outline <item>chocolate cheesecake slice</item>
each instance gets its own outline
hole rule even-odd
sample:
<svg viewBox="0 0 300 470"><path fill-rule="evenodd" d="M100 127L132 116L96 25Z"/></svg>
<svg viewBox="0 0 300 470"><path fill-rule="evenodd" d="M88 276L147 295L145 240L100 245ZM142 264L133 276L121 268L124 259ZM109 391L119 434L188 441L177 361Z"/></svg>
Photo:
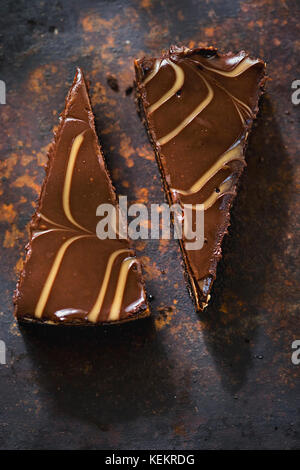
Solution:
<svg viewBox="0 0 300 470"><path fill-rule="evenodd" d="M235 197L238 180L245 166L245 148L249 132L258 110L258 103L265 80L265 65L262 60L250 58L245 52L221 54L214 47L192 49L173 47L159 58L145 58L135 61L137 98L140 106L140 110L157 158L169 204L191 205L193 212L200 208L204 216L204 243L202 248L193 249L185 236L181 237L180 243L197 310L204 310L210 298L210 291L216 275L217 264L221 256L221 243L230 221L230 208Z"/></svg>
<svg viewBox="0 0 300 470"><path fill-rule="evenodd" d="M115 238L99 239L96 234L96 226L100 219L96 215L97 207L101 204L110 204L117 209L117 201L115 192L106 168L103 155L99 146L94 124L94 118L85 81L81 69L77 69L75 78L66 100L66 104L60 120L60 125L50 150L46 174L37 208L30 225L31 237L28 245L25 266L18 283L15 295L15 316L20 321L26 321L68 325L92 325L104 323L118 323L148 316L149 312L141 274L141 267L132 250L127 239L122 238L116 233Z"/></svg>

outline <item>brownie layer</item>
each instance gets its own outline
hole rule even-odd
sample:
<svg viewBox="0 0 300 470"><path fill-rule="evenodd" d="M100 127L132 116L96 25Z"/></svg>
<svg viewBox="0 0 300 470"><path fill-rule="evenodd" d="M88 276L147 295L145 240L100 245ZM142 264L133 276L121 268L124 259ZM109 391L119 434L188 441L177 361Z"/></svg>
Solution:
<svg viewBox="0 0 300 470"><path fill-rule="evenodd" d="M144 121L154 148L161 173L165 190L170 204L192 204L196 212L196 204L203 204L204 218L204 246L200 249L189 249L189 241L183 236L180 242L197 309L201 310L206 307L210 297L210 291L216 275L217 264L221 256L221 243L230 221L230 208L234 199L239 178L246 164L244 155L248 134L258 110L258 103L265 80L265 65L262 60L252 59L243 51L237 54L221 54L214 48L199 48L191 50L174 46L159 58L145 58L135 61L137 96Z"/></svg>
<svg viewBox="0 0 300 470"><path fill-rule="evenodd" d="M92 325L102 323L117 323L149 315L141 273L141 267L132 250L127 239L108 239L100 240L96 235L96 226L100 219L96 215L96 209L101 204L111 204L117 207L116 195L106 168L95 130L93 114L85 81L81 69L77 69L75 78L66 100L66 105L60 120L60 125L50 150L46 174L36 212L30 225L31 237L28 245L25 266L18 283L15 295L15 314L18 320L60 324Z"/></svg>

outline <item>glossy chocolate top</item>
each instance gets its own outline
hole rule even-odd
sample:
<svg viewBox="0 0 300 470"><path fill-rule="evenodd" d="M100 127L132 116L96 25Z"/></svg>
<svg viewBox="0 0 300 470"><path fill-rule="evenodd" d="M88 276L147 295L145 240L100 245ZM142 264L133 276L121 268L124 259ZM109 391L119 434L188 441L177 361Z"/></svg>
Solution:
<svg viewBox="0 0 300 470"><path fill-rule="evenodd" d="M99 240L96 235L96 226L100 219L96 217L96 209L100 203L110 203L116 205L116 196L104 163L94 126L94 119L82 70L78 69L73 84L67 97L65 109L61 116L60 125L49 153L49 161L37 211L31 223L31 239L27 249L26 263L18 285L15 297L16 315L19 320L30 320L68 324L87 324L124 321L148 315L145 292L142 284L140 266L131 249L128 240L112 239Z"/></svg>
<svg viewBox="0 0 300 470"><path fill-rule="evenodd" d="M186 239L182 243L186 264L196 298L198 308L203 308L209 298L208 294L215 276L217 262L221 255L221 242L229 222L229 209L235 194L237 181L245 164L244 155L245 142L254 117L258 110L258 100L263 82L265 65L260 59L253 60L244 52L222 55L214 48L189 49L173 47L159 59L151 58L136 61L137 90L146 120L149 133L154 145L170 203L191 204L204 204L204 222L205 244L201 250L187 250Z"/></svg>

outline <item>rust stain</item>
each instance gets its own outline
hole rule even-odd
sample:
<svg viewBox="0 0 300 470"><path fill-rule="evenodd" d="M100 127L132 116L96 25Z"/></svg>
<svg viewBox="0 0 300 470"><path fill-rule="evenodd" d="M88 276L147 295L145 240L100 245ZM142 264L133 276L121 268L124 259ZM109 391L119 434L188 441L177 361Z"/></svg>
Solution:
<svg viewBox="0 0 300 470"><path fill-rule="evenodd" d="M167 36L169 32L168 27L162 23L161 22L151 21L149 24L150 32L146 38L145 37L145 42L148 47L152 49L156 49L159 50L161 49L161 45L162 39L163 38Z"/></svg>
<svg viewBox="0 0 300 470"><path fill-rule="evenodd" d="M107 99L105 87L99 82L97 82L93 84L93 87L91 91L91 97L92 105L95 106L95 105L107 102Z"/></svg>
<svg viewBox="0 0 300 470"><path fill-rule="evenodd" d="M117 168L113 168L112 172L111 170L112 179L113 181L117 181L122 179L122 173L121 169Z"/></svg>
<svg viewBox="0 0 300 470"><path fill-rule="evenodd" d="M137 155L140 157L150 161L155 161L155 157L154 153L152 149L146 145L144 145L142 146L137 148L136 151Z"/></svg>
<svg viewBox="0 0 300 470"><path fill-rule="evenodd" d="M136 240L134 247L136 251L144 251L146 246L147 246L147 241L138 240L137 242Z"/></svg>
<svg viewBox="0 0 300 470"><path fill-rule="evenodd" d="M102 59L108 63L113 62L114 58L113 53L112 55L112 50L115 46L115 42L114 37L112 34L108 34L106 38L106 42L105 43L100 50L100 54Z"/></svg>
<svg viewBox="0 0 300 470"><path fill-rule="evenodd" d="M22 270L24 265L24 260L22 256L17 262L14 268L14 272L16 273L17 276Z"/></svg>
<svg viewBox="0 0 300 470"><path fill-rule="evenodd" d="M83 28L84 32L91 33L98 32L104 29L106 30L110 30L113 28L115 28L121 24L121 20L119 15L117 15L111 19L110 20L106 20L106 19L96 14L92 14L84 17L80 20L82 28Z"/></svg>
<svg viewBox="0 0 300 470"><path fill-rule="evenodd" d="M148 9L151 7L151 2L152 4L151 0L143 0L140 2L140 6L143 8Z"/></svg>
<svg viewBox="0 0 300 470"><path fill-rule="evenodd" d="M160 239L159 244L159 250L161 254L162 252L162 254L167 252L169 248L170 244L170 240L168 239Z"/></svg>
<svg viewBox="0 0 300 470"><path fill-rule="evenodd" d="M181 436L185 436L186 434L185 426L183 424L179 424L174 426L174 433L177 435Z"/></svg>
<svg viewBox="0 0 300 470"><path fill-rule="evenodd" d="M182 11L180 9L177 13L177 17L179 21L183 21L184 19L184 15Z"/></svg>
<svg viewBox="0 0 300 470"><path fill-rule="evenodd" d="M9 330L12 335L20 337L21 335L20 330L19 332L17 321L16 323L15 319L11 325Z"/></svg>
<svg viewBox="0 0 300 470"><path fill-rule="evenodd" d="M144 203L145 205L149 200L149 190L146 188L136 188L135 190L136 198L136 202L140 203Z"/></svg>
<svg viewBox="0 0 300 470"><path fill-rule="evenodd" d="M226 314L228 313L228 309L225 303L223 303L220 308L220 310L221 312Z"/></svg>
<svg viewBox="0 0 300 470"><path fill-rule="evenodd" d="M15 180L12 184L12 186L16 187L21 188L25 186L30 188L34 190L35 192L39 194L40 188L40 186L34 182L34 180L32 176L31 177L27 171L24 175L22 175Z"/></svg>
<svg viewBox="0 0 300 470"><path fill-rule="evenodd" d="M27 166L29 163L33 161L34 157L32 155L28 154L22 154L21 157L21 165L23 166Z"/></svg>
<svg viewBox="0 0 300 470"><path fill-rule="evenodd" d="M1 205L0 212L0 222L5 222L12 223L14 220L16 216L16 212L12 203L8 204L5 204L5 203Z"/></svg>
<svg viewBox="0 0 300 470"><path fill-rule="evenodd" d="M120 131L120 127L118 123L116 122L114 122L102 129L101 130L101 134L105 135L108 134L114 133L118 131Z"/></svg>
<svg viewBox="0 0 300 470"><path fill-rule="evenodd" d="M36 152L36 160L38 165L42 167L43 167L46 165L48 158L47 156L50 148L52 144L50 142L49 144L41 148L40 151ZM55 133L55 128L54 131Z"/></svg>
<svg viewBox="0 0 300 470"><path fill-rule="evenodd" d="M120 58L117 64L121 67L120 68L118 76L118 80L120 84L120 88L125 91L129 86L133 86L133 72L131 68L128 68L128 63L133 63L134 61L135 56L129 56L126 61L125 64Z"/></svg>
<svg viewBox="0 0 300 470"><path fill-rule="evenodd" d="M47 101L48 99L47 91L51 91L52 87L47 83L46 76L48 74L56 74L58 70L56 65L47 64L39 67L34 70L30 73L27 84L27 88L31 91L39 95L39 100L43 101Z"/></svg>
<svg viewBox="0 0 300 470"><path fill-rule="evenodd" d="M156 329L159 330L163 329L171 323L172 319L176 313L175 307L171 306L167 307L163 306L163 307L158 308L158 315L156 316L154 321Z"/></svg>
<svg viewBox="0 0 300 470"><path fill-rule="evenodd" d="M146 274L145 275L146 279L150 280L153 279L160 277L161 277L162 274L160 269L158 267L156 262L152 261L150 257L146 256L142 256L141 258L144 268Z"/></svg>
<svg viewBox="0 0 300 470"><path fill-rule="evenodd" d="M6 248L13 248L18 240L22 238L23 238L24 235L23 232L19 231L16 225L14 224L12 224L12 226L11 230L6 230L3 243L3 247Z"/></svg>
<svg viewBox="0 0 300 470"><path fill-rule="evenodd" d="M3 161L0 162L0 177L3 178L10 178L11 175L18 160L18 155L15 153L11 153L9 157Z"/></svg>
<svg viewBox="0 0 300 470"><path fill-rule="evenodd" d="M135 153L135 149L133 147L131 143L131 139L123 133L122 135L121 133L121 140L119 152L122 157L126 160L126 165L130 168L134 166L134 159L132 158Z"/></svg>
<svg viewBox="0 0 300 470"><path fill-rule="evenodd" d="M215 31L213 27L208 27L204 29L205 35L208 37L213 37L214 35L214 31Z"/></svg>

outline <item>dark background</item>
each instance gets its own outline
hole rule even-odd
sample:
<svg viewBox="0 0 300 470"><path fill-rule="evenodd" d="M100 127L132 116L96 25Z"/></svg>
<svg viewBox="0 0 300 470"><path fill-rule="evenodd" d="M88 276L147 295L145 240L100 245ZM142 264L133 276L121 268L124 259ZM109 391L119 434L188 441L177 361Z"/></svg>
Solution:
<svg viewBox="0 0 300 470"><path fill-rule="evenodd" d="M0 365L0 447L14 449L78 448L139 449L300 448L299 367L291 363L291 341L300 338L299 305L299 229L299 201L297 197L296 172L299 161L299 109L291 103L291 81L300 78L299 1L270 0L160 1L156 0L86 1L5 1L1 0L0 33L0 78L7 84L7 105L0 105L0 217L1 293L0 338L7 344L7 365ZM223 245L224 256L219 266L211 303L203 315L197 315L186 288L179 249L176 241L137 243L137 251L144 261L147 291L152 295L152 319L112 328L68 329L18 326L12 317L12 296L28 236L26 226L30 219L43 177L47 150L77 64L82 66L91 84L90 90L99 135L118 194L127 194L131 201L163 203L164 199L158 169L144 129L137 115L131 86L133 81L133 58L157 53L174 43L190 46L201 44L213 45L224 51L244 49L266 60L270 78L257 122L250 139L247 155L248 167L243 176L232 214L232 225ZM117 77L120 91L112 91L106 80L111 73Z"/></svg>

